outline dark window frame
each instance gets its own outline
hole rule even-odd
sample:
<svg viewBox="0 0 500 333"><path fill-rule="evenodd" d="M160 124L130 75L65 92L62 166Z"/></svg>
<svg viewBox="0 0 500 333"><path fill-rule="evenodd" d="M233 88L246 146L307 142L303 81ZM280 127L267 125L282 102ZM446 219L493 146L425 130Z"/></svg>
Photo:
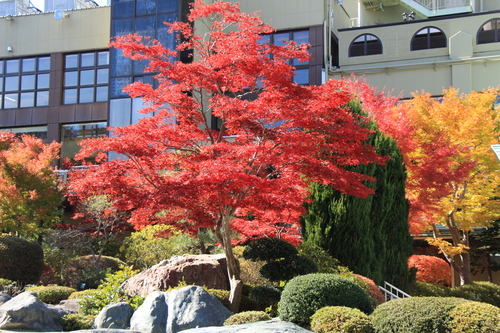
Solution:
<svg viewBox="0 0 500 333"><path fill-rule="evenodd" d="M500 18L495 18L489 20L484 23L478 31L476 37L476 44L484 44L500 42ZM487 25L491 23L491 29L486 29Z"/></svg>
<svg viewBox="0 0 500 333"><path fill-rule="evenodd" d="M0 110L8 110L21 108L44 107L49 106L50 74L50 55L41 55L37 56L0 59ZM13 61L17 61L17 71L7 71L8 63ZM24 62L33 60L34 66L28 70L24 70ZM46 59L47 57L49 61L49 67L40 68L41 59ZM27 105L23 105L23 95L27 96L31 95L31 101ZM11 88L7 88L7 81L16 81L17 87ZM27 78L31 77L32 82L28 87L23 84ZM14 104L10 105L6 108L7 99L13 97ZM43 88L39 88L41 81L46 83ZM41 79L44 75L48 75L48 79Z"/></svg>
<svg viewBox="0 0 500 333"><path fill-rule="evenodd" d="M356 36L352 41L349 46L348 52L348 56L351 57L363 56L383 54L383 45L381 40L376 35L367 33ZM359 41L361 37L363 41Z"/></svg>
<svg viewBox="0 0 500 333"><path fill-rule="evenodd" d="M62 104L66 105L75 104L82 104L109 101L110 55L110 50L106 49L104 50L88 51L84 52L70 53L64 55L64 76L62 100ZM82 83L82 76L86 73L92 72L92 82L86 82ZM107 70L105 82L98 82L99 71ZM93 64L82 64L84 57L87 57L91 54L93 54ZM68 59L75 56L77 57L76 66L72 65L68 68ZM83 99L86 95L81 93L88 90L92 90L92 97L87 100ZM75 83L71 82L67 82L67 77L72 74L75 75ZM105 63L99 63L100 55L104 53L107 60ZM98 90L104 91L105 98L98 98L99 95ZM75 93L74 98L67 100L70 96L71 91Z"/></svg>
<svg viewBox="0 0 500 333"><path fill-rule="evenodd" d="M417 31L412 37L410 44L410 50L414 51L447 47L447 37L445 33L440 29L434 26L427 26Z"/></svg>

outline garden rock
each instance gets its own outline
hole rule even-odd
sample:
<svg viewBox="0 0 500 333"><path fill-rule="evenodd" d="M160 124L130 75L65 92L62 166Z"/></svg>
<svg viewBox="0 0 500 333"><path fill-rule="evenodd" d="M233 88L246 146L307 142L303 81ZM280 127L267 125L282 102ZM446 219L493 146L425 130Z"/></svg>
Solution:
<svg viewBox="0 0 500 333"><path fill-rule="evenodd" d="M154 292L149 295L141 306L135 312L131 320L131 329L140 331L144 333L174 333L192 328L214 326L222 326L225 320L231 316L232 314L217 298L202 288L197 286L189 286L179 289L173 290L169 292Z"/></svg>
<svg viewBox="0 0 500 333"><path fill-rule="evenodd" d="M165 295L166 293L155 291L146 298L143 303L134 313L130 321L130 326L131 330L136 330L145 333L166 333L168 307L167 306Z"/></svg>
<svg viewBox="0 0 500 333"><path fill-rule="evenodd" d="M136 275L125 282L122 286L129 294L147 296L153 291L164 290L178 285L181 280L190 285L194 285L205 286L211 289L229 289L226 260L224 254L212 255L186 255L180 256L175 256L156 265Z"/></svg>
<svg viewBox="0 0 500 333"><path fill-rule="evenodd" d="M65 311L46 304L39 300L36 293L31 291L26 291L13 298L0 306L0 329L9 330L21 330L44 331L61 331L62 327L59 323L62 317L66 313Z"/></svg>
<svg viewBox="0 0 500 333"><path fill-rule="evenodd" d="M218 327L210 327L189 329L182 332L183 333L257 333L255 332L264 333L311 333L312 331L307 330L293 323L289 322L280 321L279 319L274 319L266 321L262 321L244 324Z"/></svg>
<svg viewBox="0 0 500 333"><path fill-rule="evenodd" d="M0 293L0 305L4 304L5 303L11 299L11 296L7 294L3 293Z"/></svg>
<svg viewBox="0 0 500 333"><path fill-rule="evenodd" d="M110 304L104 307L100 312L96 318L94 322L94 328L99 329L128 329L130 326L130 320L134 312L134 310L131 305L125 302L121 302L114 304Z"/></svg>
<svg viewBox="0 0 500 333"><path fill-rule="evenodd" d="M60 308L70 313L75 313L79 311L80 306L79 302L82 300L78 299L69 299L67 300L62 300L56 307Z"/></svg>

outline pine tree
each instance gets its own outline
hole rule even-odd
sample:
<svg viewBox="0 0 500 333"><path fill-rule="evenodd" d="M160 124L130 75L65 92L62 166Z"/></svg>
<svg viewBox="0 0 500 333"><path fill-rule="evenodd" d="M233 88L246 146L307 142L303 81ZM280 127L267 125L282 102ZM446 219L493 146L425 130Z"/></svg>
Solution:
<svg viewBox="0 0 500 333"><path fill-rule="evenodd" d="M380 133L373 121L367 126L374 132L367 143L375 146L379 155L392 157L383 165L359 165L348 169L377 179L376 183L365 183L376 192L364 199L344 194L326 185L312 183L310 199L314 202L306 203L307 213L302 216L302 222L304 242L320 246L356 273L370 278L379 284L385 281L406 289L408 273L407 259L411 252L412 241L408 225L408 204L405 198L405 186L406 174L401 154L394 140ZM351 107L352 112L361 113L361 107L353 103Z"/></svg>

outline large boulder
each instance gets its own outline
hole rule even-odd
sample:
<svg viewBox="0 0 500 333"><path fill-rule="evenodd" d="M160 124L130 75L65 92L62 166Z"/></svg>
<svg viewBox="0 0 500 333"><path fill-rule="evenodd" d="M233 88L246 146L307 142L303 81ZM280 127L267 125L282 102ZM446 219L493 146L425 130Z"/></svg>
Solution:
<svg viewBox="0 0 500 333"><path fill-rule="evenodd" d="M218 299L200 287L196 286L190 286L179 289L173 290L169 292L154 292L149 295L141 306L136 311L132 317L131 322L131 329L140 331L144 333L175 333L184 330L197 327L219 326L223 325L224 321L232 315L230 311L222 305Z"/></svg>
<svg viewBox="0 0 500 333"><path fill-rule="evenodd" d="M125 302L122 302L114 304L110 304L104 307L97 316L94 321L94 328L99 329L128 329L130 326L130 320L134 312L134 310L131 305Z"/></svg>
<svg viewBox="0 0 500 333"><path fill-rule="evenodd" d="M36 293L32 291L26 291L13 298L0 306L0 329L9 330L51 331L61 331L60 319L67 313L65 311L46 304L39 300Z"/></svg>
<svg viewBox="0 0 500 333"><path fill-rule="evenodd" d="M145 333L166 333L168 308L167 305L167 300L164 292L156 291L146 297L143 303L134 313L130 321L130 326L131 330L136 330Z"/></svg>
<svg viewBox="0 0 500 333"><path fill-rule="evenodd" d="M220 289L229 290L226 259L222 253L217 255L191 255L175 256L156 265L134 276L125 282L122 286L129 294L147 296L153 291L166 290L170 287L176 287L182 280L189 285L205 286L212 289Z"/></svg>

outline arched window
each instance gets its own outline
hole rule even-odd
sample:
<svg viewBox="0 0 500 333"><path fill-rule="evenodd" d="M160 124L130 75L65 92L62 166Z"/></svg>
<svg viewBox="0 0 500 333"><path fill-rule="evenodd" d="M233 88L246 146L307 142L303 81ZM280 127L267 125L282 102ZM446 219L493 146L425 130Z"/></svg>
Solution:
<svg viewBox="0 0 500 333"><path fill-rule="evenodd" d="M382 54L382 43L379 38L374 35L370 34L364 34L355 38L351 43L349 49L349 57L362 56L369 55Z"/></svg>
<svg viewBox="0 0 500 333"><path fill-rule="evenodd" d="M493 19L488 21L479 29L479 30L477 34L477 44L500 42L500 19Z"/></svg>
<svg viewBox="0 0 500 333"><path fill-rule="evenodd" d="M412 37L411 44L411 51L420 50L438 48L447 47L447 40L446 36L443 31L435 27L427 27L420 30Z"/></svg>

